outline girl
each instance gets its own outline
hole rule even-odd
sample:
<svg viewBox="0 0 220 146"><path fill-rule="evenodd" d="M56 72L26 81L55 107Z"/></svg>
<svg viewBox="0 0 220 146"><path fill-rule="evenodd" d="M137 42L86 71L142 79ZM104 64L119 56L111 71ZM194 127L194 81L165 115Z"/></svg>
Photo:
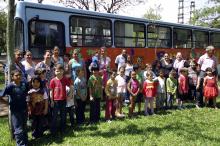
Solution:
<svg viewBox="0 0 220 146"><path fill-rule="evenodd" d="M44 127L47 126L47 121L45 117L48 111L48 97L46 92L42 86L42 84L41 80L39 76L33 76L31 80L30 90L28 92L28 106L29 114L33 120L32 127L32 135L34 138L38 138L42 136L44 131Z"/></svg>
<svg viewBox="0 0 220 146"><path fill-rule="evenodd" d="M153 80L153 74L151 72L147 72L146 75L147 78L144 83L143 88L143 92L145 96L145 114L146 116L149 115L148 110L148 104L150 104L151 115L152 114L154 114L154 110L153 106L155 95L156 97L157 82Z"/></svg>
<svg viewBox="0 0 220 146"><path fill-rule="evenodd" d="M165 88L165 81L164 72L161 68L161 70L159 70L159 76L157 77L158 83L157 92L156 105L156 109L158 110L162 108L163 108L166 95Z"/></svg>
<svg viewBox="0 0 220 146"><path fill-rule="evenodd" d="M118 84L117 89L117 103L116 116L119 117L124 117L124 114L122 112L122 101L126 98L126 94L127 90L126 88L127 86L125 73L125 69L122 65L119 69L119 75L116 76L116 80Z"/></svg>
<svg viewBox="0 0 220 146"><path fill-rule="evenodd" d="M177 101L178 103L178 109L182 109L183 107L183 100L187 100L186 99L188 96L189 87L188 80L188 69L186 68L181 68L179 72L178 85L178 89L179 93Z"/></svg>
<svg viewBox="0 0 220 146"><path fill-rule="evenodd" d="M73 89L72 84L70 87L66 86L66 93L67 97L66 104L66 111L69 115L69 117L72 129L74 126L74 105L75 105L73 93ZM65 76L70 83L71 81L71 75L67 70L65 73Z"/></svg>
<svg viewBox="0 0 220 146"><path fill-rule="evenodd" d="M136 72L134 71L133 70L130 74L131 78L128 83L127 85L127 89L130 94L130 101L129 112L129 116L130 118L133 114L133 112L135 108L135 100L140 90L140 87L139 82L136 78Z"/></svg>
<svg viewBox="0 0 220 146"><path fill-rule="evenodd" d="M106 119L109 123L111 116L113 120L115 117L116 105L117 89L117 80L116 82L115 78L117 74L117 72L115 69L111 74L110 78L107 82L105 89L105 92L107 96L106 101L105 119Z"/></svg>
<svg viewBox="0 0 220 146"><path fill-rule="evenodd" d="M205 102L205 106L207 106L207 102L210 98L211 99L213 100L213 104L214 108L215 108L217 109L216 104L216 98L218 95L218 88L216 78L213 74L212 69L213 68L207 68L206 71L207 76L204 79L203 88L204 86L204 92Z"/></svg>

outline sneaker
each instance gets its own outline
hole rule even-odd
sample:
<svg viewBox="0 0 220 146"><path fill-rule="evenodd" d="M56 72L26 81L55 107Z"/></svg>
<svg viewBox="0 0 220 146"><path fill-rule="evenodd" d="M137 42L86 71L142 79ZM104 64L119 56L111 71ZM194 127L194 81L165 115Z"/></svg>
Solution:
<svg viewBox="0 0 220 146"><path fill-rule="evenodd" d="M180 106L177 107L178 110L182 110L182 107Z"/></svg>
<svg viewBox="0 0 220 146"><path fill-rule="evenodd" d="M144 115L146 116L149 116L149 113L147 112L146 111Z"/></svg>
<svg viewBox="0 0 220 146"><path fill-rule="evenodd" d="M105 121L108 123L109 123L113 122L110 120Z"/></svg>
<svg viewBox="0 0 220 146"><path fill-rule="evenodd" d="M197 104L196 107L197 109L201 109L200 108Z"/></svg>

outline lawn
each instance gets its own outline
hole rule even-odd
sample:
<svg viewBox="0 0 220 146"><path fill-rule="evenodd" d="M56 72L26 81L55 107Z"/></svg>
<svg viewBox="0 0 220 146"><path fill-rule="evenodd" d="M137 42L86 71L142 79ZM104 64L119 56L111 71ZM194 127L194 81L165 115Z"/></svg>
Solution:
<svg viewBox="0 0 220 146"><path fill-rule="evenodd" d="M144 116L138 116L134 118L130 119L126 118L127 119L118 120L108 123L103 121L98 124L94 125L87 125L75 128L74 132L70 127L64 135L58 135L55 137L51 137L48 133L42 138L35 140L31 139L30 133L29 136L30 144L39 146L40 145L61 145L65 146L76 145L82 146L87 145L91 146L92 145L98 146L101 145L116 146L120 146L147 145L145 146L154 145L181 145L185 146L192 145L194 146L199 145L220 145L220 109L216 110L207 108L199 109L190 108L185 110L170 110L163 112L159 113L156 115L146 117ZM10 140L7 123L7 118L0 118L0 145L2 146L15 145Z"/></svg>

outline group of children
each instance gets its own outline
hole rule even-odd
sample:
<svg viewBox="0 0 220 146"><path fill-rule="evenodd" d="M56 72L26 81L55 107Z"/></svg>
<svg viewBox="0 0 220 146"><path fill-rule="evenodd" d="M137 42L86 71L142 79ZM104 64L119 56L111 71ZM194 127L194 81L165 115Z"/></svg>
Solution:
<svg viewBox="0 0 220 146"><path fill-rule="evenodd" d="M77 78L73 82L68 72L66 72L62 65L57 64L55 68L55 76L48 84L45 78L46 70L42 69L35 70L36 75L32 77L29 85L21 80L21 72L17 70L12 71L12 81L5 89L2 96L9 95L9 101L15 138L18 145L27 144L27 127L26 129L27 118L32 119L32 136L36 138L41 137L46 129L50 127L51 134L56 135L57 131L64 132L66 125L66 114L69 114L71 126L74 126L74 114L75 112L77 126L85 123L85 109L87 101L87 97L89 96L90 109L90 123L97 123L100 119L100 113L101 109L100 104L104 94L106 103L105 110L105 119L109 121L117 117L123 117L125 116L122 110L123 103L127 96L129 96L129 107L128 116L133 117L136 103L138 104L138 113L141 113L141 103L144 98L145 102L144 113L146 116L154 114L154 103L156 100L156 110L159 110L173 107L174 99L177 99L178 108L183 109L183 102L189 97L189 93L192 92L191 97L196 98L196 94L200 80L193 63L189 68L181 68L178 74L175 70L171 70L168 78L165 78L163 70L159 70L159 75L157 78L152 71L150 65L147 65L146 71L142 71L138 65L134 65L133 69L130 73L129 79L126 78L125 73L125 66L119 67L119 71L113 70L109 73L110 75L105 87L103 87L103 82L98 67L92 67L91 70L92 74L87 82L85 77L85 73L83 69L77 70ZM204 89L205 105L209 99L213 99L213 103L216 108L216 98L218 95L218 90L216 77L212 75L212 68L207 68L206 71L207 76L204 79L203 85ZM60 121L60 125L57 127L57 121Z"/></svg>

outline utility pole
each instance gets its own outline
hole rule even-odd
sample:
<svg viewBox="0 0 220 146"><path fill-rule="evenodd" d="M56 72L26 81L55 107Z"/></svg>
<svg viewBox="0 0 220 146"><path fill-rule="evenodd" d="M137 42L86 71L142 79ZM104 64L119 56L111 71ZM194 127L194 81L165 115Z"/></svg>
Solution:
<svg viewBox="0 0 220 146"><path fill-rule="evenodd" d="M11 82L11 77L12 63L14 59L14 21L15 5L15 0L8 0L8 9L7 26L7 32L6 30L7 39L6 44L7 42L7 57L8 71L7 76L8 82Z"/></svg>
<svg viewBox="0 0 220 146"><path fill-rule="evenodd" d="M184 0L179 0L178 14L178 23L184 24Z"/></svg>
<svg viewBox="0 0 220 146"><path fill-rule="evenodd" d="M190 21L189 19L190 25L192 23L193 13L194 15L195 9L195 1L191 1L190 8Z"/></svg>

